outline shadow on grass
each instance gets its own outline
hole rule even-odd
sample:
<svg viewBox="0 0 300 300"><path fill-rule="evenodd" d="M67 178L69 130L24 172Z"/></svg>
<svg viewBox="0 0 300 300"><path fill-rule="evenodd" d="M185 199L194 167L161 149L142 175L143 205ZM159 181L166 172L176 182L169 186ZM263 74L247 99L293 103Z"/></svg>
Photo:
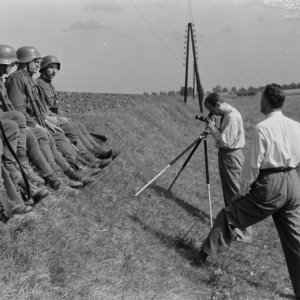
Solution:
<svg viewBox="0 0 300 300"><path fill-rule="evenodd" d="M180 254L184 258L192 261L192 260L199 251L199 249L198 249L194 246L192 241L189 241L184 238L179 236L175 237L172 236L159 231L153 228L152 228L147 224L142 221L138 216L134 215L128 215L128 216L131 220L137 224L144 230L154 236L165 246L169 249L175 249L176 252Z"/></svg>
<svg viewBox="0 0 300 300"><path fill-rule="evenodd" d="M157 230L144 222L136 215L127 215L132 221L140 226L143 230L152 235L160 241L165 247L169 249L173 249L182 257L190 261L191 266L195 266L193 261L195 257L199 252L200 249L196 248L192 240L187 240L186 235L182 236L172 236ZM223 265L221 267L227 274L232 276L237 277L246 282L251 286L256 288L262 290L269 292L273 292L282 298L289 299L295 299L292 294L286 294L280 290L275 289L265 285L239 273L231 270L227 267ZM204 265L202 269L206 269L206 272L211 273L209 280L202 280L202 282L212 287L221 285L220 284L217 273L213 269L220 267L218 262L212 262ZM188 229L187 233L190 231Z"/></svg>
<svg viewBox="0 0 300 300"><path fill-rule="evenodd" d="M184 209L191 216L199 218L201 222L208 224L210 224L210 216L206 212L202 211L174 194L173 192L166 189L154 183L149 187L153 189L153 190L167 199L172 201Z"/></svg>

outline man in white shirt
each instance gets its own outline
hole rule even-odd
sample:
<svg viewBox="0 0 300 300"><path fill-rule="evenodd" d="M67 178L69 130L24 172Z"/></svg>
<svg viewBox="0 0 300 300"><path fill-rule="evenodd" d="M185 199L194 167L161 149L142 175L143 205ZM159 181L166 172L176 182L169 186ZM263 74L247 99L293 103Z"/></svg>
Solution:
<svg viewBox="0 0 300 300"><path fill-rule="evenodd" d="M244 160L244 156L242 150L245 144L245 137L242 117L238 110L226 103L222 96L217 93L210 93L205 100L205 106L211 114L221 116L221 121L220 128L216 128L216 123L214 118L208 118L208 127L216 142L216 146L218 149L218 159L219 173L220 175L225 206L230 206L233 196L239 192L240 186L239 182L241 170ZM248 242L248 243L252 242L251 231L251 227L244 229L235 228L235 238L237 241Z"/></svg>
<svg viewBox="0 0 300 300"><path fill-rule="evenodd" d="M295 168L300 164L300 123L284 116L281 111L285 98L282 88L276 84L270 84L265 87L261 97L261 112L268 117L255 126L251 145L241 172L241 185L239 193L231 205L221 210L216 219L213 227L203 244L200 252L194 259L195 263L199 265L203 264L208 255L214 258L223 250L227 248L233 239L233 229L237 227L246 227L254 224L272 215L276 227L280 238L296 299L300 299L300 190L299 177Z"/></svg>

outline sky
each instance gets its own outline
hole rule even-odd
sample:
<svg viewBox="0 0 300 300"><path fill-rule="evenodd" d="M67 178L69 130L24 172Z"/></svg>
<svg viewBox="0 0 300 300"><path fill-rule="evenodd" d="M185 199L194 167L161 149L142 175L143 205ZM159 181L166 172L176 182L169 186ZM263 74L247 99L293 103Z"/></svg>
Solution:
<svg viewBox="0 0 300 300"><path fill-rule="evenodd" d="M116 93L136 93L178 90L184 85L185 71L185 31L188 23L192 21L194 25L198 58L198 68L204 90L208 91L217 85L228 88L237 87L262 86L271 82L282 84L296 82L300 82L299 66L300 58L300 13L297 7L299 0L130 0L1 0L1 11L0 28L1 44L7 44L17 48L28 45L36 47L43 56L51 54L57 56L61 63L61 68L54 83L58 91ZM189 71L189 85L192 86L192 73Z"/></svg>

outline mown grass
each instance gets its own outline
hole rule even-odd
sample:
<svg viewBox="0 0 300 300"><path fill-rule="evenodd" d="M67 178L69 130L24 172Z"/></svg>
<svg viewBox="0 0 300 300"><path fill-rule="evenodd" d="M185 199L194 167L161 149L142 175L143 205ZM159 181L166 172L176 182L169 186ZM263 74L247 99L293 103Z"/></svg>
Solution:
<svg viewBox="0 0 300 300"><path fill-rule="evenodd" d="M138 197L134 196L135 192L154 176L195 139L204 128L204 124L193 117L200 112L196 101L190 99L186 105L178 98L156 98L137 96L78 94L68 94L64 103L76 120L83 121L91 131L105 134L109 139L106 147L114 146L122 151L121 155L107 168L97 176L97 182L83 190L80 196L73 199L56 196L40 204L33 213L12 219L7 225L0 225L0 264L1 268L0 287L0 299L287 299L292 293L291 287L279 240L271 218L254 226L254 242L250 245L236 243L216 261L209 260L209 264L201 269L193 266L190 259L196 254L210 227L209 220L203 147L201 145L170 192L166 191L183 163L184 157ZM216 150L212 139L208 138L210 178L214 217L223 205L223 201L217 166ZM243 114L248 140L253 124L264 118L259 112L259 96L230 100ZM288 96L285 113L299 120L298 100L296 96Z"/></svg>

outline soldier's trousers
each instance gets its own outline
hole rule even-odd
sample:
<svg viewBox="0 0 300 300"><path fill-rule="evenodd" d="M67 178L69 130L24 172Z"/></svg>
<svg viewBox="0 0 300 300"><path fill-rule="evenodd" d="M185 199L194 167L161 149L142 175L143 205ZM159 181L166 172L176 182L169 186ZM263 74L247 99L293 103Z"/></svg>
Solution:
<svg viewBox="0 0 300 300"><path fill-rule="evenodd" d="M280 238L286 261L289 273L296 297L300 297L300 190L299 177L295 169L290 171L273 173L261 172L257 179L253 184L249 192L244 196L240 198L230 205L221 210L216 219L214 225L202 246L201 250L210 256L217 258L219 253L228 248L235 235L234 228L245 228L254 224L272 215L276 227Z"/></svg>
<svg viewBox="0 0 300 300"><path fill-rule="evenodd" d="M19 129L17 123L11 120L6 119L2 119L0 122L1 122L5 135L11 146L14 151L16 151L19 137ZM6 161L6 162L10 163L14 163L15 159L11 152L5 142L3 145L3 154ZM0 135L3 142L4 140L4 136L3 138L2 133L0 133Z"/></svg>
<svg viewBox="0 0 300 300"><path fill-rule="evenodd" d="M99 146L95 141L88 131L84 124L83 124L79 122L67 122L63 124L62 123L61 127L64 131L66 136L68 137L70 141L76 145L79 149L81 151L88 151L86 150L93 152L96 145L98 148Z"/></svg>
<svg viewBox="0 0 300 300"><path fill-rule="evenodd" d="M50 165L42 152L38 141L36 137L32 131L28 128L26 130L27 154L33 163L41 172L42 177L45 177L53 173L53 171ZM47 146L46 148L45 146L46 150L47 152Z"/></svg>
<svg viewBox="0 0 300 300"><path fill-rule="evenodd" d="M7 111L9 112L4 112L0 113L0 120L11 120L17 123L19 130L19 136L17 144L17 155L20 157L26 156L26 120L25 116L21 113L17 111Z"/></svg>
<svg viewBox="0 0 300 300"><path fill-rule="evenodd" d="M8 217L10 217L16 212L23 209L25 205L19 195L13 182L12 181L9 173L2 164L3 145L2 140L1 138L0 140L0 166L1 164L0 171L0 202L2 206L3 206Z"/></svg>
<svg viewBox="0 0 300 300"><path fill-rule="evenodd" d="M69 140L68 139L63 132L61 132L57 131L57 132L51 134L55 142L56 147L59 152L65 157L69 157L71 160L75 161L77 157L77 153L76 151Z"/></svg>
<svg viewBox="0 0 300 300"><path fill-rule="evenodd" d="M67 161L63 158L62 154L57 150L55 143L53 139L48 133L47 129L41 128L31 128L29 129L33 132L37 139L39 143L40 148L44 156L54 172L58 171L60 166L63 170L65 170L70 167L70 166Z"/></svg>

